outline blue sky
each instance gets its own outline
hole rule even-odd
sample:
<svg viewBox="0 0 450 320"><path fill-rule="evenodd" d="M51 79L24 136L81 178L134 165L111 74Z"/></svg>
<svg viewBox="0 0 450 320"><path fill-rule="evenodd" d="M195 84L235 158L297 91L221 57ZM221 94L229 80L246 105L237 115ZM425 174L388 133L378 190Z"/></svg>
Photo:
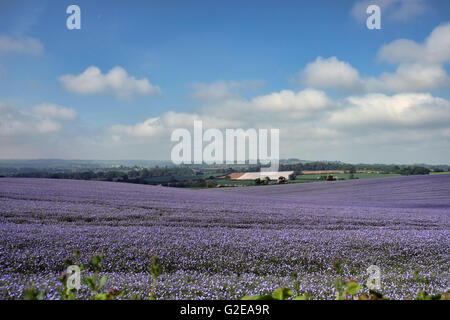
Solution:
<svg viewBox="0 0 450 320"><path fill-rule="evenodd" d="M395 0L371 1L380 4L382 16L382 30L369 30L365 25L366 13L358 14L358 5L365 8L365 1L123 1L1 1L0 6L0 79L0 100L5 111L0 116L0 144L3 148L0 158L56 157L60 158L167 159L172 145L169 139L173 115L188 128L192 127L189 115L244 127L254 127L257 117L259 126L288 128L281 136L281 154L286 157L373 162L412 162L449 163L447 127L432 120L448 116L448 101L450 97L446 75L433 78L424 84L417 84L409 77L398 78L396 68L434 74L449 71L447 58L408 58L408 48L400 48L401 56L395 62L379 51L400 38L422 45L435 29L450 22L450 1ZM375 94L384 95L375 109L389 113L390 101L417 101L422 96L403 96L407 94L428 95L421 106L414 105L401 118L412 116L411 121L368 123L364 126L336 124L343 114L353 114L364 119L365 113L351 98L368 99ZM284 116L286 121L259 119L257 113L266 112L254 106L255 99L283 92L298 93L305 89L326 94L326 108L321 104L313 110L306 110L302 101L290 107L273 105L270 111ZM84 82L63 81L61 77L71 75L73 80L92 65L104 75L117 66L124 70L132 91L117 93L117 88L81 89L77 87ZM317 74L323 60L345 71L344 76L357 71L358 79L343 80L345 89L338 83L329 83ZM66 25L66 7L76 3L81 9L81 30L67 30ZM48 121L53 129L38 129L38 136L31 131L29 121ZM133 80L146 79L150 87L141 92L133 87ZM77 116L54 116L55 107L73 110ZM157 127L142 131L138 127L149 119L158 119ZM413 113L425 113L431 120L419 124ZM11 124L18 122L17 127L28 126L16 135ZM390 82L380 77L385 72L397 77ZM380 129L386 138L377 142L373 138ZM306 73L306 66L317 61L318 57L323 58ZM440 35L444 44L447 30L443 30ZM438 144L432 149L426 137ZM364 138L365 133L374 131L374 135ZM290 116L303 108L298 116ZM445 53L448 47L438 48ZM392 84L388 89L383 83Z"/></svg>

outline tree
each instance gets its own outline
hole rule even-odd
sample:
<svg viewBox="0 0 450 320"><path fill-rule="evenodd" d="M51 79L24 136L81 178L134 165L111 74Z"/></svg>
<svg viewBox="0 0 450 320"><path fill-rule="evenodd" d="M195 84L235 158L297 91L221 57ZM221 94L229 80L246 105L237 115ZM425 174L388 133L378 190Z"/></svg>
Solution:
<svg viewBox="0 0 450 320"><path fill-rule="evenodd" d="M288 181L287 180L284 176L280 176L278 179L278 184L284 184Z"/></svg>
<svg viewBox="0 0 450 320"><path fill-rule="evenodd" d="M260 185L264 182L259 178L255 179L254 183L256 184L254 185Z"/></svg>
<svg viewBox="0 0 450 320"><path fill-rule="evenodd" d="M295 180L296 179L296 175L294 171L293 173L290 174L288 178L290 179L288 180Z"/></svg>
<svg viewBox="0 0 450 320"><path fill-rule="evenodd" d="M203 188L207 186L207 184L205 180L200 178L201 179L198 179L196 180L194 185L196 186L194 187L198 187Z"/></svg>
<svg viewBox="0 0 450 320"><path fill-rule="evenodd" d="M207 180L207 184L206 182L207 188L213 188L217 187L217 182L214 180Z"/></svg>
<svg viewBox="0 0 450 320"><path fill-rule="evenodd" d="M430 171L428 168L416 166L414 167L407 166L409 167L404 167L399 170L399 173L402 175L426 175L430 173Z"/></svg>

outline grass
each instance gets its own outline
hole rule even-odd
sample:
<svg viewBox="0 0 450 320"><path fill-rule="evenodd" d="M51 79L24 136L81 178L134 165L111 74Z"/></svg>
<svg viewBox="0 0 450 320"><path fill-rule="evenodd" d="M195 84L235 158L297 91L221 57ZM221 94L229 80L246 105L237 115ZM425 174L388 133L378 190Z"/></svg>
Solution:
<svg viewBox="0 0 450 320"><path fill-rule="evenodd" d="M366 173L356 173L352 175L354 176L354 178L362 179L381 178L400 176L399 174L388 174ZM311 175L299 175L295 178L297 179L291 182L297 182L314 181L318 180L323 175L319 174L313 174ZM349 179L350 174L334 174L332 175L336 177L339 179Z"/></svg>

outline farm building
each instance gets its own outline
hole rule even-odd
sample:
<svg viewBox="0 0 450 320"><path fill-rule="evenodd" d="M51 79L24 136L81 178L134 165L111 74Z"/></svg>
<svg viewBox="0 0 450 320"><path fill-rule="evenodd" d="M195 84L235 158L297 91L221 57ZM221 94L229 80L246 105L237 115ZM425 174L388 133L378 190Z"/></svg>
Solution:
<svg viewBox="0 0 450 320"><path fill-rule="evenodd" d="M272 180L277 180L282 176L288 179L289 175L290 175L295 171L279 171L277 172L252 172L238 173L234 173L230 174L230 179L233 180L254 180L258 178L263 179L267 177L268 177Z"/></svg>

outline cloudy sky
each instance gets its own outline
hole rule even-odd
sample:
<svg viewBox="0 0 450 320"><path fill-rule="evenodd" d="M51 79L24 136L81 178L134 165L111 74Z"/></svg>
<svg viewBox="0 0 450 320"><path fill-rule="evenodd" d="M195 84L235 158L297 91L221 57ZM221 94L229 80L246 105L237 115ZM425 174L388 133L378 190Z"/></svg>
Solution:
<svg viewBox="0 0 450 320"><path fill-rule="evenodd" d="M349 162L450 164L450 1L441 0L301 1L149 1L38 1L2 0L0 4L0 158L131 159L169 159L174 142L170 141L171 132L177 128L192 129L194 119L202 120L206 128L280 128L280 156L312 160L339 160ZM366 26L366 8L370 3L381 6L381 30L369 30ZM81 30L68 30L66 8L75 2L81 9Z"/></svg>

